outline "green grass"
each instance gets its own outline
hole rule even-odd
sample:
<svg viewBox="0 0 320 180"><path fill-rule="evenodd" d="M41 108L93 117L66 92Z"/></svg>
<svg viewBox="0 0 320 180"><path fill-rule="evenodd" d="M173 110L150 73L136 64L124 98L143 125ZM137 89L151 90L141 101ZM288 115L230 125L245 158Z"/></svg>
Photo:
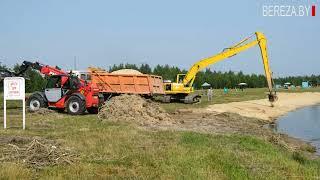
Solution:
<svg viewBox="0 0 320 180"><path fill-rule="evenodd" d="M241 135L212 135L193 132L173 131L158 131L144 130L129 124L119 123L101 123L95 115L73 116L52 114L45 116L27 114L27 130L21 130L21 113L16 109L8 109L8 129L4 131L2 115L0 119L0 137L7 136L23 136L32 137L36 136L56 140L64 147L69 148L78 155L78 161L72 165L50 166L40 170L35 170L27 167L23 164L12 162L0 162L0 179L101 179L116 178L161 179L290 179L314 179L320 177L320 159L310 160L298 152L291 153L285 149L253 136ZM179 104L165 104L168 110L175 108L196 107L204 107L213 103L220 103L265 98L265 89L247 89L243 92L231 90L227 95L220 90L216 90L213 102L204 101L200 104L193 105ZM10 102L12 107L17 106L16 102Z"/></svg>
<svg viewBox="0 0 320 180"><path fill-rule="evenodd" d="M225 103L251 100L262 99L267 99L267 92L268 92L267 88L249 88L242 91L241 90L229 89L228 93L224 93L222 89L214 89L213 92L213 97L212 101L208 101L205 90L199 90L195 92L203 95L200 103L194 104L173 103L161 104L162 107L169 112L173 112L177 110L177 109L194 108L202 108L208 106L208 105ZM282 89L276 90L279 92L299 93L306 92L320 92L320 87L316 88L301 89L292 89L288 90Z"/></svg>
<svg viewBox="0 0 320 180"><path fill-rule="evenodd" d="M34 178L47 179L84 179L117 178L134 178L151 179L155 178L166 179L276 179L280 177L285 178L303 178L310 179L320 176L320 161L307 159L270 143L251 136L237 135L211 135L192 132L158 131L143 130L127 124L113 123L101 123L95 115L75 116L62 115L64 117L32 115L28 114L27 119L27 130L23 131L19 128L1 129L0 136L39 136L45 138L57 140L62 146L70 148L79 155L79 161L73 165L47 167L37 171L28 168L22 164L4 163L0 164L0 174L3 179L30 179ZM15 126L22 125L19 118L10 118ZM46 122L46 126L39 122Z"/></svg>

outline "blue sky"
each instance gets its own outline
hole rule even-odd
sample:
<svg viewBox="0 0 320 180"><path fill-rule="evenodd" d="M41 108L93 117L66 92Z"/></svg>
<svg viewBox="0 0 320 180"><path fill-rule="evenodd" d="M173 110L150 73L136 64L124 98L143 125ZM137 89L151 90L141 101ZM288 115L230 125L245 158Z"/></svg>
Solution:
<svg viewBox="0 0 320 180"><path fill-rule="evenodd" d="M77 56L77 69L84 69L89 66L107 67L116 63L148 63L152 65L161 64L169 64L188 69L193 63L202 58L213 55L256 31L264 32L268 39L268 46L271 66L275 76L320 74L319 44L320 40L320 20L319 9L320 1L297 1L271 0L213 1L171 1L167 0L155 1L146 0L124 1L94 0L90 1L72 0L65 1L59 0L27 0L23 1L13 0L0 0L0 62L11 65L26 60L32 61L37 60L47 64L60 66L67 70L73 68L74 56ZM225 61L211 66L211 69L226 71L230 70L237 71L241 70L245 73L263 73L263 69L259 51L257 47L230 58ZM317 5L317 13L315 17L262 17L262 6L267 4L288 4Z"/></svg>

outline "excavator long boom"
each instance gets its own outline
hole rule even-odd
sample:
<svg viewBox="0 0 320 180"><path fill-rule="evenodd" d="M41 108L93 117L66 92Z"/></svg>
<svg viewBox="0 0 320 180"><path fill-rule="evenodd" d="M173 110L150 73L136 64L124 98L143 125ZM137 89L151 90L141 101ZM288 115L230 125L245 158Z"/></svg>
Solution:
<svg viewBox="0 0 320 180"><path fill-rule="evenodd" d="M248 42L251 38L252 36L249 37L230 47L225 49L220 53L214 56L207 58L201 60L195 63L189 70L183 80L183 82L184 86L189 87L191 88L197 73L210 65L231 57L239 53L257 45L259 45L263 62L265 74L267 81L269 93L269 100L272 101L276 100L276 94L273 90L273 84L272 73L269 64L268 56L267 51L266 38L263 33L259 32L255 32L256 39L250 42Z"/></svg>

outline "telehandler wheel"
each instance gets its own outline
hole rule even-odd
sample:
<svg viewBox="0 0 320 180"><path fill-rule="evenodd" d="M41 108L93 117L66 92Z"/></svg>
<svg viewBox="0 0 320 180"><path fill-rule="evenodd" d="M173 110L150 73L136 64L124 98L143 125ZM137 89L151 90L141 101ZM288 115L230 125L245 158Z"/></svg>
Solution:
<svg viewBox="0 0 320 180"><path fill-rule="evenodd" d="M46 105L45 101L41 96L36 94L32 94L28 99L27 101L27 105L29 108L29 110L35 112L33 111L37 111L41 108L47 107L46 106Z"/></svg>
<svg viewBox="0 0 320 180"><path fill-rule="evenodd" d="M78 97L76 96L71 96L68 100L66 105L67 111L69 114L74 115L80 115L84 113L86 109L86 106L85 101L84 101Z"/></svg>

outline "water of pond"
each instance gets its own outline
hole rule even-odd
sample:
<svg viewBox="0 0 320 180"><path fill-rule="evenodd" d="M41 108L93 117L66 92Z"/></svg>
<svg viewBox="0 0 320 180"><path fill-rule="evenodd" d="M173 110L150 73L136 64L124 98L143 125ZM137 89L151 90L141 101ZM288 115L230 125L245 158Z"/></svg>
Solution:
<svg viewBox="0 0 320 180"><path fill-rule="evenodd" d="M295 137L309 142L317 148L317 153L320 153L320 105L315 105L317 106L311 106L300 109L297 110L289 113L287 115L282 117L278 119L275 126L275 130L278 132L287 134L293 137Z"/></svg>

